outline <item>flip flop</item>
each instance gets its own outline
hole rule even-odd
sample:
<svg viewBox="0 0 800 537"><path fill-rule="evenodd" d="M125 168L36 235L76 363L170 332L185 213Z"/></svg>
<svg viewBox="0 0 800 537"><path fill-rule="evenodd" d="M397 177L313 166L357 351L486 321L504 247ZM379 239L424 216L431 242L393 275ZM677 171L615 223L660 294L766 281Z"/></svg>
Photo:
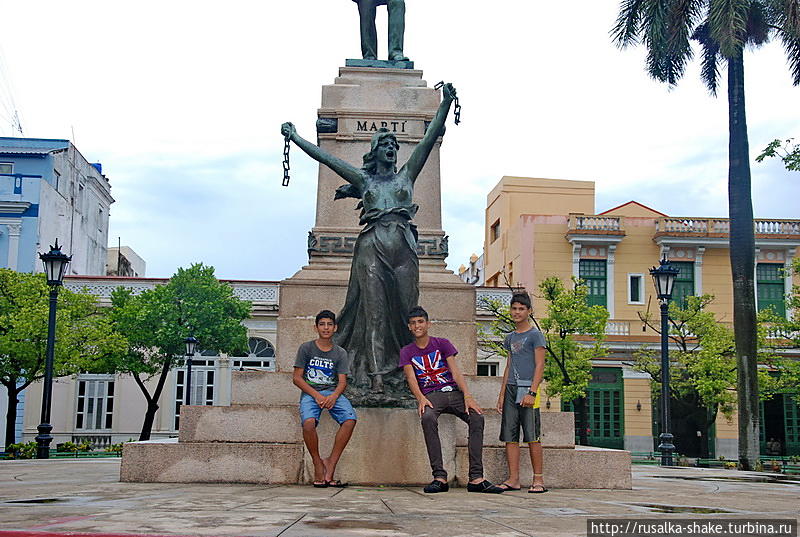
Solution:
<svg viewBox="0 0 800 537"><path fill-rule="evenodd" d="M503 482L503 483L497 485L497 487L501 488L506 491L518 491L522 489L519 487L514 487L507 483Z"/></svg>
<svg viewBox="0 0 800 537"><path fill-rule="evenodd" d="M313 482L313 487L318 488L326 488L329 486L328 482L323 481L321 482L315 482L317 481Z"/></svg>
<svg viewBox="0 0 800 537"><path fill-rule="evenodd" d="M342 483L341 481L337 480L329 480L331 481L327 481L326 486L331 487L340 488L344 488L348 486L348 483Z"/></svg>
<svg viewBox="0 0 800 537"><path fill-rule="evenodd" d="M537 484L534 485L531 485L531 486L528 491L528 493L538 494L545 493L549 491L550 490L543 486L545 485ZM540 488L543 490L532 490L535 488Z"/></svg>

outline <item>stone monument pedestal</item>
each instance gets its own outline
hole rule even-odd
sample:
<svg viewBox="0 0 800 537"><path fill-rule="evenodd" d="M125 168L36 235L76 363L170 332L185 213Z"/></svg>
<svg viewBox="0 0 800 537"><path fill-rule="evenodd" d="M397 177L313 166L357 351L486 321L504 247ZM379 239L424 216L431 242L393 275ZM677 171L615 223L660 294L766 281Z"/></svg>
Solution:
<svg viewBox="0 0 800 537"><path fill-rule="evenodd" d="M316 222L308 237L309 264L281 283L277 346L277 372L233 372L231 406L182 406L179 439L129 443L124 446L120 480L132 482L217 482L303 484L313 478L312 464L303 444L297 406L300 395L291 378L296 351L301 343L315 338L314 317L322 308L340 312L345 301L354 245L360 229L353 199L334 201L334 193L343 181L330 168L319 166ZM317 125L319 145L324 151L354 165L369 151L371 137L380 127L393 131L400 145L398 162L403 163L424 134L439 105L440 95L423 80L421 70L348 66L341 68L334 83L323 87ZM414 201L421 207L417 213L420 305L428 311L433 325L430 334L450 339L459 350L459 362L479 406L493 410L502 379L495 377L476 377L477 344L475 290L446 268L447 240L441 225L439 142L434 147L414 186ZM431 472L416 408L357 408L359 422L338 466L336 477L356 485L421 485L431 481ZM631 488L630 454L624 451L575 448L573 414L544 412L542 417L546 483L552 487ZM439 426L445 465L452 481L464 485L468 468L466 450L467 426L452 416L443 415ZM484 457L485 477L498 482L506 477L504 449L499 440L499 415L487 409ZM337 427L325 412L319 426L321 453L328 454ZM404 382L401 374L394 373L394 381ZM531 475L523 475L523 482L528 483Z"/></svg>
<svg viewBox="0 0 800 537"><path fill-rule="evenodd" d="M251 371L235 372L233 378L231 406L184 406L181 410L181 431L178 439L128 443L124 445L121 481L132 482L307 484L313 479L313 466L303 443L297 405L299 390L291 384L291 374ZM415 409L358 408L358 424L338 466L336 477L351 484L374 485L422 485L431 481L431 473L419 419ZM574 423L572 413L542 412L545 479L548 487L556 488L631 489L630 454L626 451L574 446ZM484 466L486 478L497 482L505 478L507 471L503 444L498 441L500 418L493 407L500 381L497 377L468 378L469 385L480 386L475 392L477 402L485 409ZM468 427L454 416L442 415L439 426L445 465L453 484L463 485L467 482L468 462L466 443ZM324 412L319 427L321 451L325 455L330 449L338 425ZM531 480L531 472L527 454L523 452L521 459L523 484Z"/></svg>

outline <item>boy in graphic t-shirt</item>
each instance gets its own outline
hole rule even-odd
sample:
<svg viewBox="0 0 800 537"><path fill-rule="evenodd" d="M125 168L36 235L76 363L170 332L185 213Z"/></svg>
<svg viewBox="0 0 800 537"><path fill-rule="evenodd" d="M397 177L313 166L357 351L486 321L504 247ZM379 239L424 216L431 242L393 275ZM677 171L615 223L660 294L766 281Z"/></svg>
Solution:
<svg viewBox="0 0 800 537"><path fill-rule="evenodd" d="M323 310L315 317L315 327L319 338L302 344L299 348L294 366L293 383L302 390L299 406L304 441L314 464L314 477L313 486L318 488L347 486L333 477L338 461L352 434L356 423L356 414L349 400L343 395L350 367L350 361L345 350L331 341L337 327L335 314L328 310ZM329 458L321 459L319 452L319 443L316 429L322 409L327 409L340 426L334 440L334 444Z"/></svg>
<svg viewBox="0 0 800 537"><path fill-rule="evenodd" d="M415 341L401 349L399 365L403 368L409 388L418 401L418 408L434 480L423 489L427 493L448 492L447 474L443 466L441 445L438 430L438 420L441 413L453 414L468 424L469 432L468 448L469 456L469 482L467 488L469 492L501 493L504 491L483 478L482 452L484 421L482 411L470 394L455 358L458 351L448 339L428 336L430 324L427 312L418 305L409 312L408 326L414 337Z"/></svg>
<svg viewBox="0 0 800 537"><path fill-rule="evenodd" d="M546 346L545 338L541 332L531 325L529 318L532 309L530 298L526 293L515 293L512 297L510 305L510 315L515 324L515 330L506 336L503 345L509 354L496 409L501 413L501 424L500 441L505 442L509 476L499 487L505 490L517 490L521 489L519 472L520 456L519 435L522 428L523 439L528 445L534 476L528 493L543 493L549 491L544 486L543 480L542 447L540 441L540 398L539 389L543 376Z"/></svg>

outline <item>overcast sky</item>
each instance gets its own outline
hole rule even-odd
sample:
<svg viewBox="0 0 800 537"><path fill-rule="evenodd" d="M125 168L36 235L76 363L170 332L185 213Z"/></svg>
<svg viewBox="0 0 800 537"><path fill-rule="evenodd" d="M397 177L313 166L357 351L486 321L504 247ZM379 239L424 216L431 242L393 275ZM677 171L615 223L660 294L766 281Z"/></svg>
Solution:
<svg viewBox="0 0 800 537"><path fill-rule="evenodd" d="M317 165L294 147L292 155L292 186L282 188L282 122L292 120L304 136L312 139L322 85L332 83L345 59L360 57L357 9L352 0L230 1L141 0L134 3L79 0L70 1L5 2L0 43L25 136L72 139L88 160L102 162L116 201L111 210L110 242L115 246L118 236L146 260L148 276L163 277L195 261L212 264L221 278L272 280L287 278L307 262L306 235L314 221ZM710 97L699 81L697 62L692 63L681 83L674 89L650 80L644 70L644 49L616 50L608 37L620 3L616 0L569 2L519 1L407 0L406 52L431 85L442 79L456 84L463 109L461 126L450 125L442 150L443 224L451 239L449 265L453 270L482 248L486 195L503 175L512 175L596 181L597 213L633 199L671 215L727 216L727 107L724 83L720 98ZM776 43L748 53L745 60L748 124L753 158L773 137L800 137L800 88L792 86L783 50ZM757 217L799 218L800 174L785 172L778 161L752 165L754 209ZM380 57L385 57L385 8L379 11ZM0 122L0 134L9 135L8 124Z"/></svg>

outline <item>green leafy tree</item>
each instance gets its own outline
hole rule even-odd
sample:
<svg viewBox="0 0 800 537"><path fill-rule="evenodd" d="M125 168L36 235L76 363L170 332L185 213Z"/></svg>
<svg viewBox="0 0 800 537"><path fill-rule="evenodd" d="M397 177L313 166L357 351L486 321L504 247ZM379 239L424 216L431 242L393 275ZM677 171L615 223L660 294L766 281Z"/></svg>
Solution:
<svg viewBox="0 0 800 537"><path fill-rule="evenodd" d="M44 274L28 274L0 268L0 382L6 388L8 396L5 442L6 447L13 444L18 400L19 394L34 382L44 378L48 327L49 303L49 289ZM96 306L96 299L92 294L78 293L63 288L59 290L56 324L56 342L54 358L54 377L66 376L83 371L100 372L106 368L108 356L124 348L124 339L114 333L109 318Z"/></svg>
<svg viewBox="0 0 800 537"><path fill-rule="evenodd" d="M738 366L739 460L743 469L750 469L759 459L759 433L756 314L754 290L754 234L748 135L746 123L744 71L744 47L756 48L766 43L773 37L780 39L787 54L794 85L800 84L800 8L795 0L622 0L617 22L611 32L614 41L622 48L641 43L647 48L646 68L651 77L674 87L681 78L689 61L693 58L692 39L700 45L702 56L701 78L709 90L715 96L719 85L721 63L726 64L729 120L729 170L728 179L730 230L730 258L733 278L735 342Z"/></svg>
<svg viewBox="0 0 800 537"><path fill-rule="evenodd" d="M567 289L558 277L550 277L539 283L540 296L547 301L547 311L545 317L531 319L546 338L548 359L545 364L544 378L547 383L547 396L560 396L562 401L574 403L579 444L588 445L588 410L586 394L591 375L592 359L605 356L605 329L609 312L601 306L590 306L587 300L588 288L582 281L572 278L572 289ZM496 315L488 330L482 328L480 335L482 346L504 356L509 355L501 343L506 335L514 330L515 326L509 314L509 307L497 301L489 301L482 306Z"/></svg>
<svg viewBox="0 0 800 537"><path fill-rule="evenodd" d="M691 421L703 434L703 438L708 438L709 429L720 413L730 419L736 407L737 365L733 329L720 322L708 308L714 299L714 295L706 294L701 296L688 296L682 308L675 300L669 304L669 338L676 349L670 351L670 397L674 403L673 421ZM661 368L660 351L645 347L634 354L633 368L650 376L653 396L657 401L661 395ZM758 336L759 362L763 364L774 364L779 360L768 340L770 322L775 319L770 311L759 313ZM653 330L660 333L660 323L654 322L649 312L639 312L640 319ZM759 382L764 386L775 386L774 380L766 369L759 369ZM765 390L761 395L767 398L769 392Z"/></svg>
<svg viewBox="0 0 800 537"><path fill-rule="evenodd" d="M782 160L787 170L792 171L800 171L800 144L793 144L793 139L791 138L784 141L777 139L773 140L762 152L756 159L757 162L762 162L764 159L777 157Z"/></svg>
<svg viewBox="0 0 800 537"><path fill-rule="evenodd" d="M231 286L216 279L213 267L196 264L186 269L180 268L168 283L134 296L127 288L118 288L112 295L111 317L116 329L129 341L127 351L116 355L113 366L116 371L131 374L146 400L147 407L139 440L149 440L159 401L169 373L173 366L182 362L185 351L184 339L193 334L203 348L230 353L246 349L246 329L241 322L249 316L250 304L235 297ZM154 377L158 377L152 391L146 381Z"/></svg>

